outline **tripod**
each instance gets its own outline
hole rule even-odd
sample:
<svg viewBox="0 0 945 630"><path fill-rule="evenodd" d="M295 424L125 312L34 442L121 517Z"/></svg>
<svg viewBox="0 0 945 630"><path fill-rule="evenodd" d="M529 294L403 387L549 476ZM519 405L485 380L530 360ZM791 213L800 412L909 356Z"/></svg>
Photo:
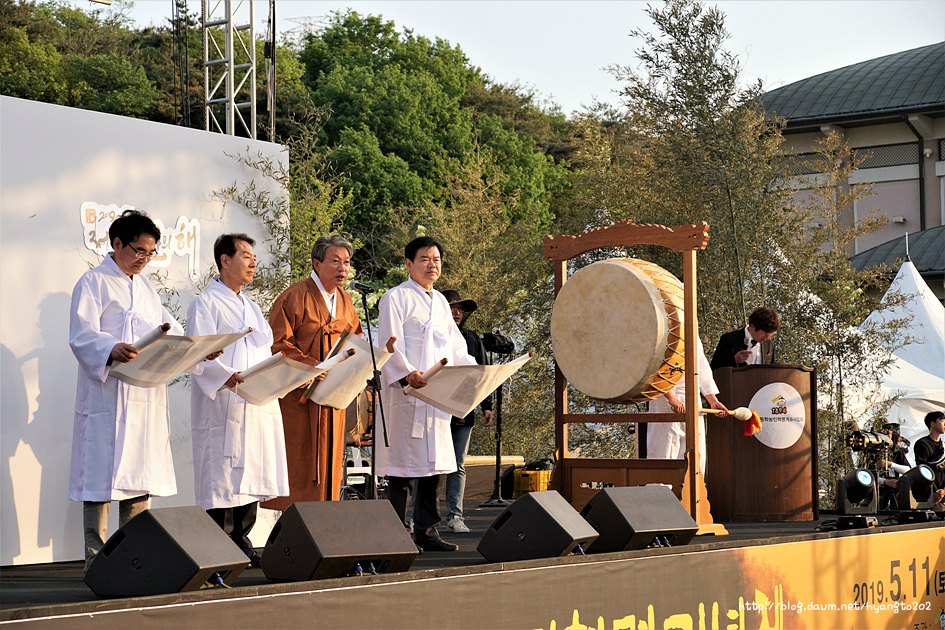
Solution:
<svg viewBox="0 0 945 630"><path fill-rule="evenodd" d="M500 384L496 390L495 407L494 417L496 426L495 432L496 452L494 489L492 497L488 500L479 504L479 507L506 507L510 505L510 502L503 500L501 496L501 450L502 428L502 416L503 384ZM493 363L491 350L489 362Z"/></svg>
<svg viewBox="0 0 945 630"><path fill-rule="evenodd" d="M366 488L366 499L377 499L376 452L376 410L380 410L382 433L385 447L389 447L389 442L383 405L380 394L382 388L381 377L377 364L372 335L369 307L367 301L367 291L361 290L360 287L354 287L361 293L362 303L365 315L366 327L373 369L372 376L367 382L371 389L371 408L370 412L371 422L371 465L370 480Z"/></svg>

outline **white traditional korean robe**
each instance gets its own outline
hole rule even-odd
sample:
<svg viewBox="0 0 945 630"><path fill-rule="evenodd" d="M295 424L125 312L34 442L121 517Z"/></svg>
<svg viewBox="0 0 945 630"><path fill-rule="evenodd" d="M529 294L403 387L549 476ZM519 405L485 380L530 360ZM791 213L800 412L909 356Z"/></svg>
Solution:
<svg viewBox="0 0 945 630"><path fill-rule="evenodd" d="M647 423L647 459L684 459L686 449L685 422L673 422L671 423ZM697 345L699 390L703 395L718 394L719 390L714 380L709 363L705 355L703 345L700 338ZM705 458L706 440L703 414L699 414L696 428L699 440L700 468L705 473ZM649 401L649 413L672 413L673 411L665 396ZM681 402L685 404L685 379L681 378L672 390L673 395Z"/></svg>
<svg viewBox="0 0 945 630"><path fill-rule="evenodd" d="M385 448L378 421L375 438L378 474L402 477L422 477L456 471L456 464L450 428L451 415L404 393L398 381L416 370L424 372L444 357L448 359L448 365L476 365L475 359L468 354L466 342L452 319L447 299L435 289L428 293L411 278L389 291L379 301L379 339L385 343L390 336L396 337L395 353L383 366L383 393L390 447Z"/></svg>
<svg viewBox="0 0 945 630"><path fill-rule="evenodd" d="M188 310L187 333L194 336L231 333L251 328L252 332L225 349L219 359L199 363L192 372L191 411L196 503L205 509L230 508L289 494L289 487L285 443L279 403L275 401L263 406L254 405L222 387L234 372L242 371L271 356L272 332L259 307L244 295L236 293L215 278L204 292L195 298Z"/></svg>
<svg viewBox="0 0 945 630"><path fill-rule="evenodd" d="M84 273L73 289L70 317L70 346L79 364L74 422L69 496L71 500L100 502L132 498L143 495L168 496L176 494L177 489L171 452L166 387L143 388L130 385L109 376L108 358L114 345L119 342L132 343L162 323L171 323L170 334L183 334L183 328L162 305L160 298L147 279L140 274L129 278L108 254L99 266Z"/></svg>

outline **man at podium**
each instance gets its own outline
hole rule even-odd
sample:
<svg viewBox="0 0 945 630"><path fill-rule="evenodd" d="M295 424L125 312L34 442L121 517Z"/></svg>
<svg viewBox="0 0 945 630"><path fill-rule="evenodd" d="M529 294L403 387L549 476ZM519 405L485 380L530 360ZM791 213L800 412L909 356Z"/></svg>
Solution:
<svg viewBox="0 0 945 630"><path fill-rule="evenodd" d="M721 335L710 366L714 370L725 367L732 368L755 364L775 364L775 343L773 338L780 326L780 319L778 313L770 307L758 307L750 314L747 327Z"/></svg>

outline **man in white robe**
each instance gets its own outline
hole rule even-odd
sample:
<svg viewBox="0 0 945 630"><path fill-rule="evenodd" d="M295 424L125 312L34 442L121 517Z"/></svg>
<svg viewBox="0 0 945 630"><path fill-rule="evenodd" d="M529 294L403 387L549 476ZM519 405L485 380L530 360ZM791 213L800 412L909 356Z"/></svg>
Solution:
<svg viewBox="0 0 945 630"><path fill-rule="evenodd" d="M275 401L263 406L254 405L233 393L243 381L240 372L271 356L272 330L257 304L242 293L242 288L252 282L256 267L256 259L252 246L256 241L244 234L224 234L214 243L214 257L220 273L190 305L187 318L187 334L194 336L232 333L251 328L251 333L226 348L220 357L200 363L192 370L191 411L196 501L247 555L253 566L258 566L260 559L248 538L256 519L258 501L288 495L289 489L285 443L279 403Z"/></svg>
<svg viewBox="0 0 945 630"><path fill-rule="evenodd" d="M662 422L646 424L646 459L684 459L686 450L686 431L685 422ZM721 410L727 415L728 409L716 398L719 391L714 379L700 339L697 344L699 389L711 408ZM665 396L649 401L649 413L685 413L685 381L683 377ZM705 441L704 416L700 413L696 428L699 440L700 470L705 474Z"/></svg>
<svg viewBox="0 0 945 630"><path fill-rule="evenodd" d="M73 290L70 315L70 346L79 364L74 422L69 499L82 502L86 568L105 543L110 500L119 500L120 526L147 508L150 496L171 496L177 492L170 445L166 387L145 388L133 386L109 376L109 365L131 361L138 353L132 343L161 324L170 323L170 334L183 334L183 329L163 306L157 293L141 272L156 254L161 235L153 221L140 211L127 210L111 224L108 234L113 249L97 267L84 273Z"/></svg>
<svg viewBox="0 0 945 630"><path fill-rule="evenodd" d="M383 366L383 395L390 446L385 447L378 427L375 438L377 473L388 478L388 497L401 520L405 519L407 496L411 482L415 479L414 537L419 547L427 551L456 551L458 547L441 539L436 527L441 520L437 504L438 483L442 475L457 470L450 428L451 415L404 393L405 385L420 389L426 385L421 374L445 357L450 365L476 365L476 360L467 353L467 344L453 321L447 299L432 287L441 274L443 247L431 237L422 237L410 242L405 249L405 262L410 276L407 281L385 293L379 302L379 339L396 338L395 353Z"/></svg>

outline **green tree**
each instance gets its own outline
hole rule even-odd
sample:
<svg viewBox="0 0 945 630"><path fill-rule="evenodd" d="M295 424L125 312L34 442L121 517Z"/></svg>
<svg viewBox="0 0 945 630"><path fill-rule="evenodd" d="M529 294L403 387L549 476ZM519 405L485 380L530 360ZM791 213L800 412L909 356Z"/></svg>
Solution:
<svg viewBox="0 0 945 630"><path fill-rule="evenodd" d="M178 0L178 18L170 17L164 25L145 27L135 31L133 38L135 52L132 58L134 63L142 68L157 91L156 104L149 118L154 121L171 124L186 125L188 120L191 128L204 129L204 90L202 56L202 35L198 15L187 10L186 2Z"/></svg>
<svg viewBox="0 0 945 630"><path fill-rule="evenodd" d="M575 123L579 140L573 159L578 169L575 218L594 228L621 220L672 225L706 221L710 224L708 248L698 255L699 330L709 353L721 332L744 326L750 309L763 303L777 308L784 322L779 334L779 360L818 367L821 425L831 458L848 451L838 438L851 425L836 388L844 382L854 386L881 376L887 351L896 345L892 331L860 333L856 328L875 303L866 291L878 278L852 272L847 245L853 237L879 228L877 216L851 226L840 223L840 210L868 191L850 189L845 183L855 162L834 137L821 148L824 164L814 185L794 180L791 161L782 155L781 121L766 114L761 105L761 85L742 88L738 60L723 48L727 36L722 13L695 0L671 0L646 9L656 28L654 33L634 31L643 44L637 55L640 65L613 69L624 82L625 111L616 112L605 109L589 112ZM681 277L680 256L661 248L637 247L627 254L656 262ZM799 185L815 190L803 203L796 202L792 193ZM823 230L807 230L812 216L820 216L832 226ZM836 468L821 467L824 482L833 484ZM851 375L850 366L866 366Z"/></svg>
<svg viewBox="0 0 945 630"><path fill-rule="evenodd" d="M542 105L539 94L533 89L516 84L506 85L492 82L488 77L483 76L469 84L460 105L473 109L473 123L478 126L479 118L484 115L493 115L501 120L504 128L514 131L522 137L531 139L544 154L554 159L555 163L566 161L573 149L571 138L571 124L556 105Z"/></svg>
<svg viewBox="0 0 945 630"><path fill-rule="evenodd" d="M393 23L374 16L363 17L350 11L332 16L329 26L316 36L309 34L300 55L314 102L332 112L324 127L326 145L338 150L332 157L354 195L354 212L346 220L352 229L367 228L395 207L419 205L442 198L443 189L434 182L439 170L447 160L463 156L474 148L469 115L458 106L473 73L460 49L443 41L398 34ZM379 190L375 184L389 178L386 174L376 172L394 166L393 180L403 182L412 179L414 184L396 186L388 191ZM349 156L374 156L370 163L354 171ZM403 166L410 170L412 177L403 177Z"/></svg>
<svg viewBox="0 0 945 630"><path fill-rule="evenodd" d="M298 43L291 38L283 37L281 45L277 46L275 52L276 74L275 133L277 141L286 140L298 131L293 121L305 117L305 111L311 107L311 97L308 88L303 81L305 69L298 57ZM268 112L263 105L267 99L264 81L259 81L257 100L260 105L259 121L268 120ZM266 62L263 43L261 41L257 48L257 77L266 77ZM260 125L259 138L265 138L269 131L262 126L267 122Z"/></svg>
<svg viewBox="0 0 945 630"><path fill-rule="evenodd" d="M627 220L671 226L707 221L710 226L708 248L697 255L699 331L710 354L720 333L745 325L749 306L777 302L771 285L780 268L789 263L779 243L783 234L801 231L801 214L791 207L786 165L780 157L780 122L767 118L760 102L761 86L743 88L737 59L723 48L727 37L723 14L694 0L672 0L645 9L654 26L654 33L638 30L631 32L642 43L633 66L613 66L612 71L623 83L623 109L596 106L575 119L574 191L570 214L561 217L562 232L573 234ZM591 427L576 427L570 435L571 448L605 457L632 451L625 427ZM575 269L601 258L627 255L655 262L682 279L682 256L662 247L641 246L614 251L591 252L573 261ZM628 407L604 405L575 392L568 397L572 410L628 411Z"/></svg>
<svg viewBox="0 0 945 630"><path fill-rule="evenodd" d="M421 208L431 204L447 207L451 195L446 181L460 174L470 159L488 160L497 165L501 193L524 213L518 217L534 216L536 231L550 222L549 201L564 175L533 139L518 132L490 112L475 113L472 102L487 102L482 93L485 82L478 69L471 66L460 48L441 39L431 40L408 31L399 34L394 24L375 16L363 17L351 11L333 15L324 31L307 36L299 55L315 104L332 112L324 127L324 143L331 151L330 161L352 196L352 207L343 221L352 232L363 235L369 247L361 254L380 276L386 266L400 264L398 252L384 245L394 208ZM505 113L518 112L523 120L537 121L541 115L530 111L528 116L522 114L532 105L528 98L507 99ZM477 98L466 99L471 90L476 92Z"/></svg>
<svg viewBox="0 0 945 630"><path fill-rule="evenodd" d="M656 28L656 35L638 29L632 33L644 44L638 52L639 66L614 66L614 74L624 82L625 113L614 121L590 114L577 124L584 141L578 153L590 168L580 170L587 179L581 189L590 193L581 201L590 214L589 224L604 225L621 220L674 225L707 221L710 226L710 243L699 256L700 329L706 339L716 339L720 333L745 324L750 307L771 302L771 281L785 263L778 241L783 234L801 230L801 217L789 204L788 172L780 154L780 123L767 117L761 105L761 85L742 88L739 61L723 47L728 37L722 13L695 0L674 0L646 9ZM657 262L681 278L680 257L660 248L638 248L633 254Z"/></svg>
<svg viewBox="0 0 945 630"><path fill-rule="evenodd" d="M855 202L873 193L869 185L849 186L850 176L867 156L852 150L839 133L832 132L816 144L813 159L805 161L805 167L816 172L801 179L796 185L807 192L802 207L808 225L817 226L800 232L791 242L793 265L782 270L776 282L779 293L794 296L779 307L788 326L778 343L784 351L782 361L810 365L818 369L818 425L821 486L825 494L821 507L833 507L835 481L853 467L852 454L847 443L850 432L863 427L871 427L883 414L891 401L878 395L878 386L893 360L892 351L912 341L906 331L909 321L905 318L886 318L883 325L862 325L870 312L894 309L910 296L894 292L887 293L885 302L880 303L880 297L889 285L890 270L882 266L856 271L849 262L853 240L881 229L887 222L886 217L875 211L855 224L845 223L842 215Z"/></svg>
<svg viewBox="0 0 945 630"><path fill-rule="evenodd" d="M286 144L290 159L289 166L255 155L246 154L233 157L240 163L256 170L258 175L247 187L234 186L214 193L225 202L239 204L258 217L268 230L268 236L261 240L272 254L272 260L258 267L251 290L261 305L271 305L275 298L292 283L302 280L311 273L311 253L314 239L338 227L338 222L350 200L350 195L339 190L322 150L319 140L323 115L313 108L305 117L292 123L298 132Z"/></svg>
<svg viewBox="0 0 945 630"><path fill-rule="evenodd" d="M69 85L70 98L68 105L85 109L139 118L147 118L154 108L158 94L141 67L136 67L127 59L114 55L101 55L97 54L86 57L73 57L63 64L63 73Z"/></svg>
<svg viewBox="0 0 945 630"><path fill-rule="evenodd" d="M29 3L14 4L12 0L0 0L0 15L9 19L0 36L0 70L4 71L0 84L4 94L129 116L149 117L159 95L137 61L138 46L132 23L125 13L127 5L119 2L108 12L97 10L88 13L65 2Z"/></svg>
<svg viewBox="0 0 945 630"><path fill-rule="evenodd" d="M445 248L443 274L436 285L438 289L457 288L464 297L474 299L479 307L468 322L469 328L481 332L498 330L516 340L518 354L533 352L536 356L505 385L503 451L533 457L549 457L553 448L553 429L550 391L553 366L547 332L547 318L540 311L550 304L549 266L541 257L541 240L534 234L537 210L526 211L504 193L502 183L505 175L499 166L482 152L476 152L444 178L450 193L446 203L395 209L386 246L401 259L384 280L388 286L396 284L406 279L406 270L402 267L403 247L410 239L423 234L437 238ZM477 454L494 454L494 430L476 427L470 452Z"/></svg>
<svg viewBox="0 0 945 630"><path fill-rule="evenodd" d="M32 100L56 103L60 102L66 89L61 67L61 56L53 44L30 40L25 26L18 27L8 26L0 30L0 94Z"/></svg>

